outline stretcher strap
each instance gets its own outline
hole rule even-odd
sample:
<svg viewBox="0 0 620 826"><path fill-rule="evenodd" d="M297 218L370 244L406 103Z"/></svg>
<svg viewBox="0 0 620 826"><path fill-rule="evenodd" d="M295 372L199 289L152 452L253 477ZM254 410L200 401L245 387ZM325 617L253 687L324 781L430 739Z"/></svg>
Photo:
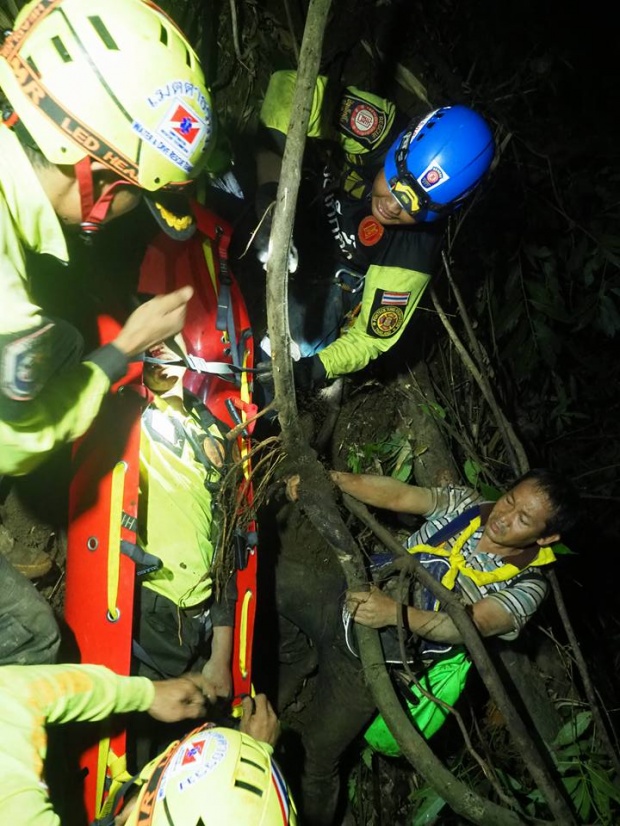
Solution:
<svg viewBox="0 0 620 826"><path fill-rule="evenodd" d="M114 812L118 799L120 790L127 791L124 787L129 785L130 781L136 780L127 772L126 755L117 756L111 748L109 738L104 738L99 743L97 790L97 816L95 822L98 826L109 823L114 824ZM105 800L102 799L105 793Z"/></svg>
<svg viewBox="0 0 620 826"><path fill-rule="evenodd" d="M102 804L104 796L106 781L109 756L110 754L110 738L106 736L99 741L98 751L97 768L96 799L96 807L97 811Z"/></svg>
<svg viewBox="0 0 620 826"><path fill-rule="evenodd" d="M243 596L241 612L241 621L239 633L240 634L238 663L240 672L243 679L247 679L249 674L250 666L251 642L249 638L252 623L249 620L249 613L254 607L254 595L251 590L247 590Z"/></svg>
<svg viewBox="0 0 620 826"><path fill-rule="evenodd" d="M251 664L256 603L256 548L250 551L246 566L237 572L238 599L236 613L236 626L237 630L236 653L233 662L233 677L235 694L238 699L244 694L252 694L251 673ZM251 464L248 438L242 434L239 441L243 472L245 483L243 494L249 506L253 504L253 495L251 483ZM246 410L250 403L250 387L247 373L243 371L241 375L240 396L242 404L240 408L240 416L243 422L247 421ZM243 367L247 366L250 354L246 348L243 357ZM248 537L252 526L248 525Z"/></svg>
<svg viewBox="0 0 620 826"><path fill-rule="evenodd" d="M119 587L121 543L121 529L123 513L123 504L125 477L127 466L124 461L119 461L115 466L112 472L110 503L110 517L108 551L107 605L107 617L110 622L116 622L120 616L120 612L117 603Z"/></svg>

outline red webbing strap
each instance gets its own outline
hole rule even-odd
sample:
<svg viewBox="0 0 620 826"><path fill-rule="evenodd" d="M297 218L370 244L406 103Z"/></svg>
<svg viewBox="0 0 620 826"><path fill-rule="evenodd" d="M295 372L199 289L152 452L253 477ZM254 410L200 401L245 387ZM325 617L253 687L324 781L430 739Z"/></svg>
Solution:
<svg viewBox="0 0 620 826"><path fill-rule="evenodd" d="M127 181L121 179L114 182L108 186L104 192L91 209L90 213L86 217L87 221L100 225L105 219L109 210L112 201L116 195L119 187L130 185Z"/></svg>
<svg viewBox="0 0 620 826"><path fill-rule="evenodd" d="M91 159L88 155L75 164L74 167L79 189L82 219L86 221L87 217L93 209L94 201L94 189L91 165Z"/></svg>
<svg viewBox="0 0 620 826"><path fill-rule="evenodd" d="M119 187L129 185L125 179L118 180L110 184L98 200L94 203L94 187L91 162L91 157L87 156L76 163L74 167L78 184L80 196L82 220L80 225L83 232L89 233L98 232L106 217Z"/></svg>

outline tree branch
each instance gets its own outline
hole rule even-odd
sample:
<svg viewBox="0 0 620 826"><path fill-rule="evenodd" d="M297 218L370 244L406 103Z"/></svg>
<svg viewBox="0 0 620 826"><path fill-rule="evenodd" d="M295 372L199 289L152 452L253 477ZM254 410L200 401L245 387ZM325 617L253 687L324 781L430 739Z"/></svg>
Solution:
<svg viewBox="0 0 620 826"><path fill-rule="evenodd" d="M299 445L303 442L296 402L290 354L290 338L288 318L288 286L287 282L288 252L291 239L300 181L301 167L314 90L319 67L324 30L330 6L330 0L310 0L302 42L290 120L283 158L270 239L272 251L267 266L267 319L272 352L273 375L276 400L284 441L292 439Z"/></svg>

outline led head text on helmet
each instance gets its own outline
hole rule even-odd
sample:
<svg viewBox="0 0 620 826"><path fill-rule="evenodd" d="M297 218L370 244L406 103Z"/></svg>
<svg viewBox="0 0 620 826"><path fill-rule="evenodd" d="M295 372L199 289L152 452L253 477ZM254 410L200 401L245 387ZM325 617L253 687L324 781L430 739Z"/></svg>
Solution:
<svg viewBox="0 0 620 826"><path fill-rule="evenodd" d="M415 218L417 222L431 222L449 214L459 207L478 185L490 167L494 154L494 141L490 128L480 115L466 106L447 106L433 111L401 133L387 153L384 165L385 176L390 190L403 209Z"/></svg>
<svg viewBox="0 0 620 826"><path fill-rule="evenodd" d="M165 187L176 188L192 180L204 165L214 127L211 100L197 56L180 30L155 4L146 0L35 0L25 5L17 17L15 31L8 34L0 50L0 85L12 107L41 152L54 165L74 165L90 155L126 181L152 192Z"/></svg>

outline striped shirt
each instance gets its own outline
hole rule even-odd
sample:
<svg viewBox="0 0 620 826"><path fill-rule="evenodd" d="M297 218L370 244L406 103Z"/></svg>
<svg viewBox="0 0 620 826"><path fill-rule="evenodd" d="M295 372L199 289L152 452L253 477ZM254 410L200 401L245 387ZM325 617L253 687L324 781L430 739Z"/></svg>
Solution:
<svg viewBox="0 0 620 826"><path fill-rule="evenodd" d="M483 598L489 598L500 603L513 618L514 630L499 637L505 640L514 640L526 623L534 614L542 603L548 591L548 582L539 569L530 566L511 579L480 586L468 577L458 574L455 588L467 603L474 603ZM427 542L438 530L448 524L457 516L472 506L486 502L482 496L471 488L448 486L432 488L433 508L424 516L426 521L406 542L406 547L410 548ZM506 559L495 554L476 551L484 530L482 526L467 540L462 549L462 553L468 567L480 571L493 571L501 568ZM446 548L452 548L458 538L458 534L446 540Z"/></svg>

